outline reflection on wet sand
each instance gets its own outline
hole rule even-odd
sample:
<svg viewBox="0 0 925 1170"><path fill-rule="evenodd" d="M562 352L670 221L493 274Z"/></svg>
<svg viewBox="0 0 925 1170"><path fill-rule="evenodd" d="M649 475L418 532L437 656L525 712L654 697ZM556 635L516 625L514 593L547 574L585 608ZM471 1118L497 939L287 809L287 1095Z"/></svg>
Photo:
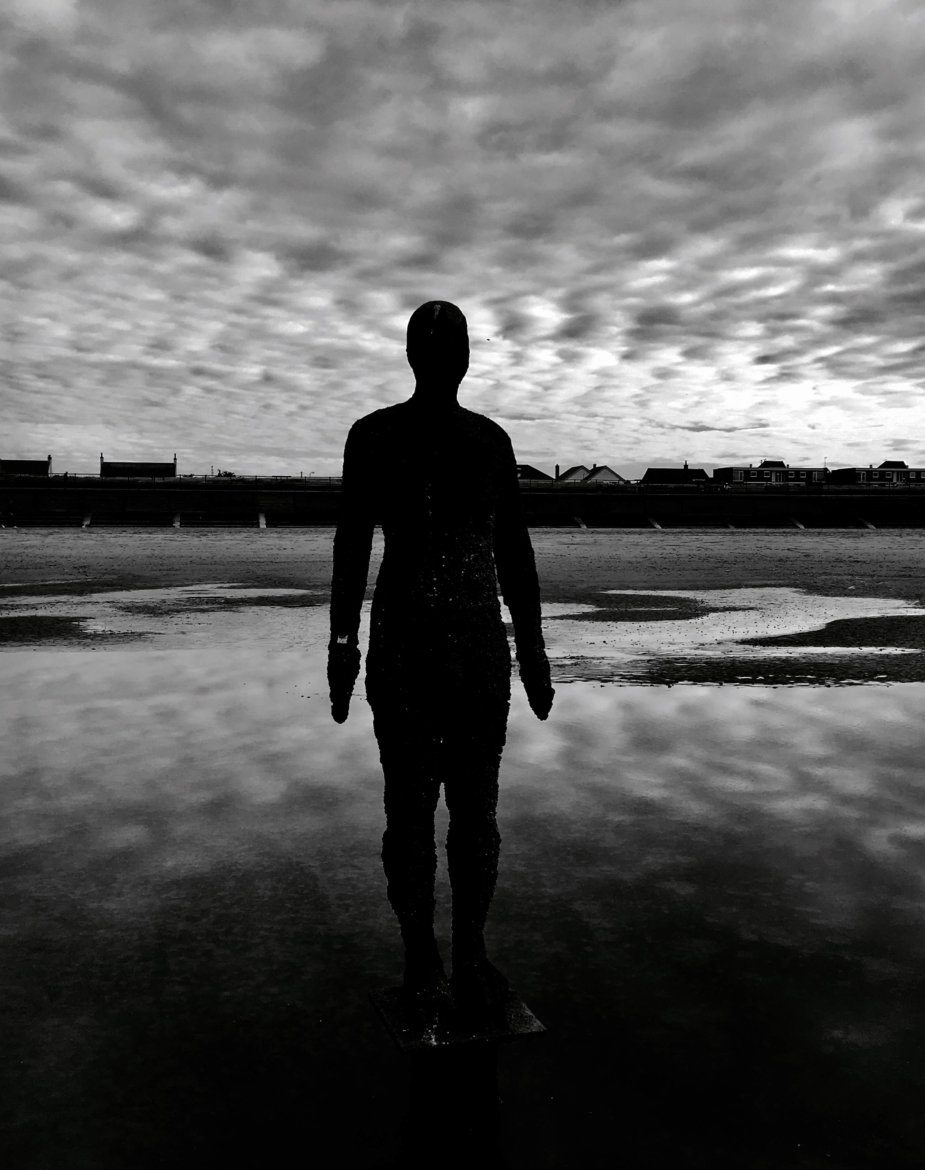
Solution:
<svg viewBox="0 0 925 1170"><path fill-rule="evenodd" d="M562 688L550 723L538 725L516 693L502 773L502 872L488 932L500 962L551 1032L540 1045L503 1054L506 1150L513 1166L921 1166L925 997L922 990L925 823L923 685L813 689L600 686L585 682ZM343 728L330 725L318 647L214 645L193 632L194 649L8 650L4 655L0 839L4 883L2 1088L17 1168L272 1165L296 1142L308 1161L334 1141L342 1165L370 1166L395 1147L403 1098L394 1055L365 1001L368 991L397 981L393 931L380 871L381 782L365 704Z"/></svg>

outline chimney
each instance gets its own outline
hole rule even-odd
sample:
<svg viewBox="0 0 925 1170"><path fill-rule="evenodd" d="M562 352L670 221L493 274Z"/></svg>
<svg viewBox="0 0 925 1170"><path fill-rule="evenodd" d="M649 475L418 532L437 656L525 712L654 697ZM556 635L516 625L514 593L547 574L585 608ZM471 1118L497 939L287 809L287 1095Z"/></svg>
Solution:
<svg viewBox="0 0 925 1170"><path fill-rule="evenodd" d="M688 470L688 462L686 459L684 462L683 468L685 471Z"/></svg>
<svg viewBox="0 0 925 1170"><path fill-rule="evenodd" d="M555 467L555 479L558 480L560 476L560 465L556 464Z"/></svg>
<svg viewBox="0 0 925 1170"><path fill-rule="evenodd" d="M102 475L103 469L103 464L104 460L103 458L103 454L101 451L100 456L100 475Z"/></svg>

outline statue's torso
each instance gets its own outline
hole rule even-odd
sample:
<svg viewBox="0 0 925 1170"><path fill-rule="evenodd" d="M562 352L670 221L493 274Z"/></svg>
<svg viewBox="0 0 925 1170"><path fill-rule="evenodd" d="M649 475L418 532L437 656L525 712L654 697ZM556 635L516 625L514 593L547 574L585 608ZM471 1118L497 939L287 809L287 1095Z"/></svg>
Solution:
<svg viewBox="0 0 925 1170"><path fill-rule="evenodd" d="M503 431L487 418L459 408L439 414L421 413L409 402L375 412L362 421L365 454L364 487L372 503L372 516L383 528L385 548L373 599L368 672L384 678L448 672L468 680L508 677L510 658L498 600L493 548L495 514L509 469L510 451Z"/></svg>

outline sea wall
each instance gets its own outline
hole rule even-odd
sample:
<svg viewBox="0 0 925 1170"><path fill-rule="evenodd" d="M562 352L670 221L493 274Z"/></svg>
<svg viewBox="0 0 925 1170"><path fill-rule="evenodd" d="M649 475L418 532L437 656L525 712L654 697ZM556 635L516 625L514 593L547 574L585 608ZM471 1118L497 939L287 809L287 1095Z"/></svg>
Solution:
<svg viewBox="0 0 925 1170"><path fill-rule="evenodd" d="M522 491L523 508L530 526L621 527L925 527L925 489L857 489L826 487L822 489L700 490L581 489L577 488L529 489ZM310 481L245 481L184 483L176 480L112 484L94 478L70 479L57 478L46 481L0 480L0 524L7 526L69 526L92 525L145 526L315 526L336 523L340 490L330 486L311 487Z"/></svg>
<svg viewBox="0 0 925 1170"><path fill-rule="evenodd" d="M330 525L337 520L339 490L280 487L272 481L256 481L182 485L182 481L170 480L109 485L94 478L25 485L0 482L0 522L9 525L62 526L99 525L144 526L229 526Z"/></svg>
<svg viewBox="0 0 925 1170"><path fill-rule="evenodd" d="M532 526L582 524L588 527L805 527L925 527L925 492L914 490L906 492L850 491L829 488L816 491L724 491L720 490L575 493L554 492L525 494L525 509Z"/></svg>

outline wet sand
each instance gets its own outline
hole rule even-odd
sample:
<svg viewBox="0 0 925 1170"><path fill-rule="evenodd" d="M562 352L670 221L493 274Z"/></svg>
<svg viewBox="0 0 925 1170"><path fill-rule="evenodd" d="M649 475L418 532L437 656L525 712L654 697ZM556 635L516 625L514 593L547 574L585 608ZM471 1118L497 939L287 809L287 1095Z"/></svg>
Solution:
<svg viewBox="0 0 925 1170"><path fill-rule="evenodd" d="M810 685L925 681L925 532L685 531L668 532L539 530L533 536L543 593L547 638L557 681ZM330 570L331 530L32 530L0 533L5 568L0 587L0 646L53 644L60 640L106 649L133 635L157 644L169 645L178 614L189 617L182 636L195 636L195 616L268 608L265 637L283 647L323 639ZM370 595L381 555L381 539L376 539L370 574Z"/></svg>
<svg viewBox="0 0 925 1170"><path fill-rule="evenodd" d="M925 530L665 530L661 531L540 529L531 532L545 601L583 600L609 589L690 589L794 586L819 594L843 595L854 590L873 596L925 600ZM92 529L0 529L1 580L11 586L63 584L69 590L184 585L234 581L242 585L327 590L330 582L332 529ZM374 539L370 583L381 558L381 536Z"/></svg>
<svg viewBox="0 0 925 1170"><path fill-rule="evenodd" d="M504 1148L512 1167L909 1168L923 1165L925 862L925 683L895 681L922 652L920 550L868 533L828 551L812 591L803 533L762 535L747 564L722 567L716 547L649 535L650 545L582 546L582 580L550 588L548 629L559 693L549 722L537 723L516 687L501 782L502 871L490 922L490 949L550 1032L503 1053ZM329 721L324 678L326 572L291 535L242 534L174 543L89 532L62 544L0 545L21 559L5 562L0 618L7 621L0 720L0 850L4 929L0 936L0 1099L11 1166L28 1170L319 1164L319 1150L334 1148L339 1166L373 1167L396 1150L404 1097L403 1066L366 1000L369 991L396 981L401 961L379 861L381 779L369 711L360 697L342 728ZM541 568L571 554L571 532L536 539ZM789 683L802 670L813 685L770 687L756 675L772 667ZM882 665L880 686L856 685L858 663ZM747 678L719 687L735 646ZM439 931L447 936L447 877L441 860ZM836 687L823 664L850 662ZM710 686L689 680L698 663Z"/></svg>

